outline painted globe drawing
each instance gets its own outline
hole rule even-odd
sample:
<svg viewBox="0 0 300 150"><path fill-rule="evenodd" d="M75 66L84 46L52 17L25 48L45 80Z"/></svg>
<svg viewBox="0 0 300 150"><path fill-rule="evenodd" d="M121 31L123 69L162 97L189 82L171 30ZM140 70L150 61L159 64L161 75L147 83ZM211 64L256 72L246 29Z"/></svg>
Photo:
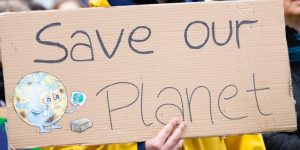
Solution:
<svg viewBox="0 0 300 150"><path fill-rule="evenodd" d="M65 88L59 79L45 72L34 72L22 78L17 84L13 93L13 101L15 110L21 119L27 123L40 129L40 132L51 132L44 127L50 126L53 129L58 129L62 127L55 124L61 119L61 118L65 112L67 107L67 94Z"/></svg>

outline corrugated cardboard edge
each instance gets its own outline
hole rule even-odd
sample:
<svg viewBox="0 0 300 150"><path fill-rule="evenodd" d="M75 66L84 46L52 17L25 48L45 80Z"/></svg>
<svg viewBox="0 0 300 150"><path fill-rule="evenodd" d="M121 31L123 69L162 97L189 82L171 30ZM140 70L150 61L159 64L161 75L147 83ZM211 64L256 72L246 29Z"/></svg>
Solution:
<svg viewBox="0 0 300 150"><path fill-rule="evenodd" d="M0 65L1 65L0 67L2 67L2 57L1 53L2 43L2 34L3 36L2 30L3 22L2 24L3 20L2 21L3 16L4 16L8 13L0 13ZM0 107L0 117L8 118L7 117L7 109L4 107Z"/></svg>
<svg viewBox="0 0 300 150"><path fill-rule="evenodd" d="M1 27L2 29L2 24L4 23L1 23L2 21L1 17L2 19L3 17L6 13L0 13L0 64L2 68L2 61L1 48L1 42L2 38L1 40L1 35L3 35L1 31L2 31Z"/></svg>
<svg viewBox="0 0 300 150"><path fill-rule="evenodd" d="M290 71L290 83L289 84L290 94L291 102L292 100L294 105L296 108L296 100L294 99L293 90L292 82L291 73L291 69ZM285 131L287 132L292 132L296 131L298 127L297 126L297 121L296 123L296 127L295 127L290 130ZM294 119L297 120L297 112L296 111L297 111L295 107L295 112L294 111L295 115L296 118Z"/></svg>
<svg viewBox="0 0 300 150"><path fill-rule="evenodd" d="M296 122L295 121L295 126L284 126L280 128L276 128L278 129L278 132L284 131L285 132L293 132L297 130L297 116L296 108L295 103L296 105L296 100L294 98L293 94L293 90L291 74L290 62L288 62L289 66L288 68L289 72L288 71L289 77L289 87L286 88L289 88L289 93L290 99L292 102L293 106L295 109L294 114L295 118L294 119ZM284 4L280 1L273 1L276 2L280 3L282 7L281 6L282 13L281 11L282 15L282 19L284 23L285 22L284 13ZM274 130L271 128L269 129L270 131L264 131L264 133L266 133L275 132L270 130ZM286 27L285 23L284 26L281 28L285 30L284 31L285 35L286 35L285 25ZM286 46L287 48L288 46L287 41L285 40L284 42ZM262 1L260 0L248 0L251 1ZM288 54L288 48L285 50L287 50L286 53ZM288 57L288 55L286 56ZM289 61L289 58L288 59Z"/></svg>
<svg viewBox="0 0 300 150"><path fill-rule="evenodd" d="M7 118L7 111L5 107L0 107L0 117L5 118Z"/></svg>
<svg viewBox="0 0 300 150"><path fill-rule="evenodd" d="M3 58L2 60L3 55L1 55L2 43L2 37L1 37L3 34L3 22L2 24L4 16L6 16L12 13L6 12L3 13L0 13L0 65L1 65L0 67L2 67L2 72L4 76L4 71L2 66L2 62ZM7 121L5 124L5 127L7 138L8 143L7 142L8 146L8 149L14 150L17 149L12 146L13 145L8 144L11 143L9 141L8 126ZM7 113L7 109L5 106L4 108L0 108L0 117L8 118L7 115L8 115ZM7 99L6 97L5 95L5 99ZM4 82L5 83L5 80L3 80ZM5 85L7 84L3 84Z"/></svg>

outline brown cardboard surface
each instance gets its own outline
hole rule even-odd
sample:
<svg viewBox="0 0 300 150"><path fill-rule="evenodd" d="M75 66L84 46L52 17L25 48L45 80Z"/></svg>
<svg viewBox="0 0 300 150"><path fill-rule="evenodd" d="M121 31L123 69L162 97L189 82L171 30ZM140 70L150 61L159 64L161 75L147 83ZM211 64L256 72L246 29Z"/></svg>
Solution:
<svg viewBox="0 0 300 150"><path fill-rule="evenodd" d="M287 48L285 38L282 2L277 0L261 0L259 1L224 2L155 5L120 7L105 9L87 9L68 11L53 11L4 14L1 18L0 30L2 57L4 71L8 116L8 131L10 143L18 148L54 145L77 144L93 145L98 144L144 141L155 136L162 127L175 115L188 124L183 137L199 137L277 131L294 130L296 126L294 104L290 92L290 78ZM51 133L40 133L38 128L27 124L16 111L13 100L13 93L17 84L21 82L23 77L38 71L47 72L60 80L64 86L68 97L67 111L73 107L70 103L72 92L84 92L87 97L85 104L79 107L71 114L65 114L55 125L61 125L63 129L53 129ZM92 121L93 126L81 133L71 131L70 122L84 116ZM58 60L53 63L45 63L40 60ZM107 51L107 55L101 46L100 37ZM51 112L47 110L42 115L46 116ZM230 37L227 44L222 44ZM41 102L44 109L47 105ZM207 38L207 43L201 47ZM16 106L21 109L26 106Z"/></svg>
<svg viewBox="0 0 300 150"><path fill-rule="evenodd" d="M7 117L7 113L6 110L7 112L6 108L0 107L0 117L6 118Z"/></svg>

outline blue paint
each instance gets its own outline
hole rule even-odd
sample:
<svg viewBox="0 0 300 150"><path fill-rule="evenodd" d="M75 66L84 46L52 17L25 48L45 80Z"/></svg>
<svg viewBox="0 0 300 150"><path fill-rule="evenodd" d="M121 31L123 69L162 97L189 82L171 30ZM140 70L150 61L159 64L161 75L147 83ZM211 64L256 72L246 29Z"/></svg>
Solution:
<svg viewBox="0 0 300 150"><path fill-rule="evenodd" d="M204 2L204 0L183 0L186 2Z"/></svg>
<svg viewBox="0 0 300 150"><path fill-rule="evenodd" d="M135 5L136 3L132 0L108 0L109 4L112 6L122 6L131 5Z"/></svg>
<svg viewBox="0 0 300 150"><path fill-rule="evenodd" d="M3 118L0 118L0 150L7 150L8 148L8 142L6 133L5 124L5 123L7 120Z"/></svg>

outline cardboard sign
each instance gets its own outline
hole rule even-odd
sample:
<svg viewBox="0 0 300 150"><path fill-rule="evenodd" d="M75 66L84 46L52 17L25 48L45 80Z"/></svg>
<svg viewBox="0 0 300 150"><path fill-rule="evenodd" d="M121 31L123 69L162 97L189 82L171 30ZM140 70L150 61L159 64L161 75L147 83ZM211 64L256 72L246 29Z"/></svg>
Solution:
<svg viewBox="0 0 300 150"><path fill-rule="evenodd" d="M1 107L0 108L0 117L2 117L6 118L7 116L6 109Z"/></svg>
<svg viewBox="0 0 300 150"><path fill-rule="evenodd" d="M288 54L285 38L282 2L277 0L263 0L259 1L223 2L153 5L99 9L86 9L70 11L53 11L3 14L0 27L2 58L4 67L5 85L8 114L8 130L10 143L17 148L44 146L50 145L83 144L88 145L144 141L155 136L170 119L177 116L188 124L183 137L197 137L214 136L272 131L292 130L296 128L294 104L291 94Z"/></svg>

